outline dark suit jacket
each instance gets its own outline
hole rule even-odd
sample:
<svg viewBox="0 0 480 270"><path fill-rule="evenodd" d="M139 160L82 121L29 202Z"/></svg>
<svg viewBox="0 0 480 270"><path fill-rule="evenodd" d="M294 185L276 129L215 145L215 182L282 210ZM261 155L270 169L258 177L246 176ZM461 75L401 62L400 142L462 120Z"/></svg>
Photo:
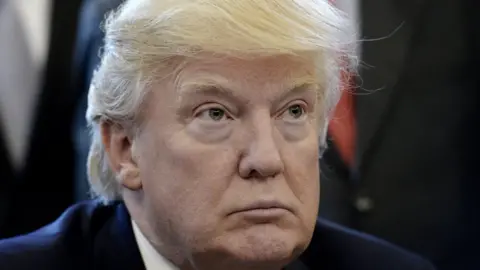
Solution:
<svg viewBox="0 0 480 270"><path fill-rule="evenodd" d="M73 178L73 146L70 132L73 110L70 86L72 53L79 6L81 0L52 0L52 11L48 55L42 78L38 100L24 168L20 171L15 171L11 165L9 155L3 139L3 132L0 132L0 238L28 232L50 223L72 203Z"/></svg>
<svg viewBox="0 0 480 270"><path fill-rule="evenodd" d="M11 270L73 270L77 269L122 270L145 269L134 237L128 212L122 203L115 203L105 206L95 202L86 202L71 207L55 222L33 233L16 238L0 241L0 269ZM432 266L423 259L375 238L346 229L328 222L318 221L312 242L306 252L286 269L293 270L321 269L326 270L433 270Z"/></svg>
<svg viewBox="0 0 480 270"><path fill-rule="evenodd" d="M322 192L320 210L322 216L350 227L376 235L419 253L430 259L442 270L480 270L479 249L480 235L480 195L480 172L478 164L480 130L478 124L480 117L479 59L480 47L479 2L474 0L360 0L362 38L378 40L362 42L359 87L359 95L355 96L357 124L357 145L355 163L349 170L338 157L334 143L324 156L322 163Z"/></svg>

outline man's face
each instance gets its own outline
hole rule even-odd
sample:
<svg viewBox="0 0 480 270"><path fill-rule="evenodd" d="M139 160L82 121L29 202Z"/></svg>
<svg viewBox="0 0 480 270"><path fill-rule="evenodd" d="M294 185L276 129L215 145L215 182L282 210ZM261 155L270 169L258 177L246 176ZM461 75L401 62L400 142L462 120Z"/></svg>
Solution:
<svg viewBox="0 0 480 270"><path fill-rule="evenodd" d="M321 109L317 102L314 69L314 64L284 56L245 60L225 58L214 60L191 60L155 87L147 103L145 127L135 142L143 190L146 221L153 230L155 235L147 235L157 247L167 253L169 248L189 257L201 265L206 260L267 263L272 262L286 262L308 245L314 228L319 202L318 141L320 126L324 124L317 118Z"/></svg>

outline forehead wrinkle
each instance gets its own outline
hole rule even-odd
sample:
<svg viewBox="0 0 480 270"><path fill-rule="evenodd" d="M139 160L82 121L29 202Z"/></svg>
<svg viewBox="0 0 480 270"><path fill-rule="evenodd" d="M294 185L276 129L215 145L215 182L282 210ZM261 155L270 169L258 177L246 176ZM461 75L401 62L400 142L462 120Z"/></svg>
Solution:
<svg viewBox="0 0 480 270"><path fill-rule="evenodd" d="M204 61L198 62L190 61L177 71L174 80L174 87L178 95L180 101L199 91L210 90L214 89L220 94L233 97L244 102L248 102L250 98L243 95L246 89L258 89L257 94L266 94L270 101L277 100L293 91L295 92L309 90L316 91L319 95L318 79L313 73L308 70L301 71L301 67L295 68L295 64L290 68L283 66L277 66L267 65L265 69L258 69L259 66L250 66L251 62L241 62L237 63L229 61L222 65L222 59L212 59L209 61ZM268 94L274 94L269 97ZM218 68L222 66L225 68Z"/></svg>

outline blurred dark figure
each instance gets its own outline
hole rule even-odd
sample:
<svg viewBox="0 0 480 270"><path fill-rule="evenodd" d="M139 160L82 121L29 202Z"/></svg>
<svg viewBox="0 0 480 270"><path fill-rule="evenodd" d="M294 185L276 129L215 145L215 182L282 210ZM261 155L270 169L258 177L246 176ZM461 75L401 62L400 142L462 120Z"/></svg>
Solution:
<svg viewBox="0 0 480 270"><path fill-rule="evenodd" d="M82 4L79 20L78 27L74 65L74 87L75 91L74 95L77 101L75 108L75 112L73 128L73 133L75 152L75 191L74 195L76 201L84 200L89 198L89 188L86 170L86 164L90 143L89 135L85 116L87 105L87 96L91 78L95 69L99 63L104 34L101 27L107 13L121 4L124 0L84 0Z"/></svg>
<svg viewBox="0 0 480 270"><path fill-rule="evenodd" d="M345 95L343 104L355 106L338 108L340 114L330 129L331 146L321 162L323 174L320 213L327 218L362 231L374 234L424 255L435 263L440 270L480 270L479 249L480 235L480 195L480 172L478 168L479 142L479 50L479 15L480 7L477 0L414 0L405 1L387 0L357 0L350 3L356 4L361 37L370 41L363 42L359 48L361 64L359 74L357 94L352 96ZM354 127L344 127L355 135L349 143L348 136L335 134L334 126L353 119ZM348 116L349 108L353 114Z"/></svg>
<svg viewBox="0 0 480 270"><path fill-rule="evenodd" d="M50 10L45 16L45 28L49 29L48 40L44 63L32 72L21 61L26 60L29 51L18 53L23 48L31 44L32 40L21 40L26 37L21 31L20 18L8 17L13 14L14 6L20 1L0 0L0 26L3 32L9 35L0 37L1 50L0 75L0 88L2 95L2 116L0 138L0 238L29 232L51 222L68 206L73 202L73 150L70 129L73 112L71 104L70 71L78 10L81 0L49 0ZM20 125L25 124L22 131L18 133L9 133L12 124ZM20 117L21 108L33 108L31 112L25 113L25 118ZM20 140L19 133L26 138L20 155ZM11 84L14 80L19 84Z"/></svg>

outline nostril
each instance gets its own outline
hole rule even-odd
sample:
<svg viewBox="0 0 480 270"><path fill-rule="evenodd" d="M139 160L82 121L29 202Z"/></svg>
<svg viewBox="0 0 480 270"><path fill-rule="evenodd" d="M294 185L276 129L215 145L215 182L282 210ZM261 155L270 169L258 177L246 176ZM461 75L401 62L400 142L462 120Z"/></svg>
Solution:
<svg viewBox="0 0 480 270"><path fill-rule="evenodd" d="M250 155L246 155L240 162L240 175L244 178L253 178L264 179L274 177L283 171L283 162L278 152L274 153L270 152L269 155L262 155L258 153L251 153Z"/></svg>
<svg viewBox="0 0 480 270"><path fill-rule="evenodd" d="M280 172L274 172L274 171L266 173L262 173L256 170L252 170L249 174L247 178L249 179L264 180L268 179L269 178L273 178Z"/></svg>

